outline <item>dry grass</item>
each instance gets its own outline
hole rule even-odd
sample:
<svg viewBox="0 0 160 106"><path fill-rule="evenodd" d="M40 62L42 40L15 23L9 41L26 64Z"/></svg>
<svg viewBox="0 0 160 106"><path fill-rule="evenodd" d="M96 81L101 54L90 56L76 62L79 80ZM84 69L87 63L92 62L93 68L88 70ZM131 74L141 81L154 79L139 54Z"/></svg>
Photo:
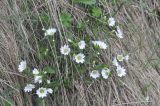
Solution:
<svg viewBox="0 0 160 106"><path fill-rule="evenodd" d="M109 43L112 45L103 55L104 60L107 61L111 58L112 54L122 51L124 53L129 53L131 57L129 63L127 63L127 76L123 78L118 78L114 76L108 80L101 80L92 82L90 86L86 86L83 81L79 80L74 80L74 85L76 89L70 92L62 86L61 91L58 96L50 98L46 103L46 106L58 106L56 105L65 106L159 106L160 102L160 44L160 2L157 0L133 0L135 1L130 1L123 5L119 11L116 17L122 25L124 30L124 34L125 38L121 40L109 38ZM1 99L0 104L4 106L5 102L7 101L17 106L35 106L34 101L31 97L33 95L28 95L24 94L20 88L26 81L25 77L18 73L17 66L20 60L20 57L23 57L37 66L36 61L34 57L35 51L37 47L37 42L39 35L37 36L35 32L40 29L33 28L29 19L28 20L30 23L30 31L26 28L23 22L27 13L23 13L19 8L19 5L23 2L15 1L13 0L13 7L10 7L8 0L1 0L0 3L0 71L0 97ZM58 19L60 11L62 8L67 11L71 11L75 19L82 19L88 14L79 7L74 7L65 0L58 0L48 1L48 3L39 0L39 2L33 2L35 3L31 10L32 14L39 16L38 10L47 6L51 16L54 23L53 25L57 27L61 37L66 30L61 24ZM113 8L117 8L117 7L105 2L104 0L100 0L100 3L104 8L106 12L113 11ZM86 31L89 35L94 36L94 31L87 26ZM149 103L145 100L148 95L149 97ZM98 32L99 34L104 35L105 32ZM7 94L6 90L10 91L11 94ZM99 36L102 38L105 36Z"/></svg>

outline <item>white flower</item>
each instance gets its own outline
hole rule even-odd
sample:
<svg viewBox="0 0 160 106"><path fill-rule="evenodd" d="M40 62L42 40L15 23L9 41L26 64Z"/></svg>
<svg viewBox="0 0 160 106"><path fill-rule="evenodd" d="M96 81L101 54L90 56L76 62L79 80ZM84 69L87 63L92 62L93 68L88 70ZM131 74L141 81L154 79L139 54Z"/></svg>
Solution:
<svg viewBox="0 0 160 106"><path fill-rule="evenodd" d="M95 45L93 46L98 46L102 49L106 49L107 47L107 46L104 42L100 41L93 41L91 42Z"/></svg>
<svg viewBox="0 0 160 106"><path fill-rule="evenodd" d="M117 60L122 62L124 59L123 55L117 55Z"/></svg>
<svg viewBox="0 0 160 106"><path fill-rule="evenodd" d="M74 60L78 63L84 63L85 59L84 60L85 56L85 55L81 53L78 54L74 56Z"/></svg>
<svg viewBox="0 0 160 106"><path fill-rule="evenodd" d="M44 70L44 74L47 74L46 70L45 72Z"/></svg>
<svg viewBox="0 0 160 106"><path fill-rule="evenodd" d="M60 48L61 54L68 55L70 52L71 51L68 45L65 45Z"/></svg>
<svg viewBox="0 0 160 106"><path fill-rule="evenodd" d="M36 75L40 73L39 72L35 67L32 72L35 76Z"/></svg>
<svg viewBox="0 0 160 106"><path fill-rule="evenodd" d="M127 55L123 58L127 61L129 60L129 55Z"/></svg>
<svg viewBox="0 0 160 106"><path fill-rule="evenodd" d="M21 61L18 67L19 72L23 72L27 67L26 61Z"/></svg>
<svg viewBox="0 0 160 106"><path fill-rule="evenodd" d="M115 57L112 62L114 66L118 66L119 65L117 59Z"/></svg>
<svg viewBox="0 0 160 106"><path fill-rule="evenodd" d="M125 76L126 74L126 68L125 70L123 66L122 68L119 64L119 67L118 65L116 70L119 77Z"/></svg>
<svg viewBox="0 0 160 106"><path fill-rule="evenodd" d="M34 90L35 86L36 85L31 84L27 84L25 88L24 89L25 92L31 92L33 88Z"/></svg>
<svg viewBox="0 0 160 106"><path fill-rule="evenodd" d="M150 99L148 95L145 100L148 102L149 102L149 98Z"/></svg>
<svg viewBox="0 0 160 106"><path fill-rule="evenodd" d="M40 87L37 91L36 89L36 95L37 93L38 97L42 98L47 97L48 91L46 88L41 87L41 89Z"/></svg>
<svg viewBox="0 0 160 106"><path fill-rule="evenodd" d="M108 78L110 73L110 69L102 69L101 73L103 78L106 79Z"/></svg>
<svg viewBox="0 0 160 106"><path fill-rule="evenodd" d="M86 45L85 40L84 42L83 40L79 42L78 45L80 49L84 49Z"/></svg>
<svg viewBox="0 0 160 106"><path fill-rule="evenodd" d="M47 29L43 28L41 29L44 31Z"/></svg>
<svg viewBox="0 0 160 106"><path fill-rule="evenodd" d="M50 84L50 80L47 80L47 84Z"/></svg>
<svg viewBox="0 0 160 106"><path fill-rule="evenodd" d="M50 88L48 88L47 91L49 93L53 93L53 90Z"/></svg>
<svg viewBox="0 0 160 106"><path fill-rule="evenodd" d="M72 43L73 41L70 39L68 39L68 42Z"/></svg>
<svg viewBox="0 0 160 106"><path fill-rule="evenodd" d="M123 38L123 33L121 29L120 29L118 25L116 31L116 36L120 38Z"/></svg>
<svg viewBox="0 0 160 106"><path fill-rule="evenodd" d="M34 78L34 83L42 83L42 76L36 75Z"/></svg>
<svg viewBox="0 0 160 106"><path fill-rule="evenodd" d="M45 31L45 36L49 36L47 35L51 36L55 34L57 30L54 28L50 28Z"/></svg>
<svg viewBox="0 0 160 106"><path fill-rule="evenodd" d="M98 70L92 70L94 71L90 72L90 77L91 77L95 79L101 76L100 75L100 74Z"/></svg>
<svg viewBox="0 0 160 106"><path fill-rule="evenodd" d="M115 24L115 19L112 17L110 17L108 21L109 26L114 26Z"/></svg>

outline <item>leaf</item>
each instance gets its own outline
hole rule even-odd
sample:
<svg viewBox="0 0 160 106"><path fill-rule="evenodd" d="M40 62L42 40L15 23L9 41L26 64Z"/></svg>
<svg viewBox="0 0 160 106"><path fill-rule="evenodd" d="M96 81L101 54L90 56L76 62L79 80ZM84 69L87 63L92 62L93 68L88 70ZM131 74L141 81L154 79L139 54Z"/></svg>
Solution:
<svg viewBox="0 0 160 106"><path fill-rule="evenodd" d="M42 70L45 71L50 74L55 74L56 72L56 68L47 66Z"/></svg>
<svg viewBox="0 0 160 106"><path fill-rule="evenodd" d="M78 21L77 24L77 26L76 26L79 30L83 30L85 27L85 23L82 21Z"/></svg>
<svg viewBox="0 0 160 106"><path fill-rule="evenodd" d="M49 18L48 14L42 13L41 12L40 17L43 23L44 22L49 24L50 20L50 16Z"/></svg>
<svg viewBox="0 0 160 106"><path fill-rule="evenodd" d="M96 17L100 17L102 15L102 11L101 8L96 7L92 9L92 16Z"/></svg>
<svg viewBox="0 0 160 106"><path fill-rule="evenodd" d="M60 19L62 23L65 27L70 27L71 26L72 18L70 14L68 13L63 13L60 15Z"/></svg>
<svg viewBox="0 0 160 106"><path fill-rule="evenodd" d="M104 68L108 68L109 66L106 64L101 64L99 65L98 65L94 67L96 70L100 70Z"/></svg>
<svg viewBox="0 0 160 106"><path fill-rule="evenodd" d="M5 102L5 106L14 106L11 102L7 101Z"/></svg>
<svg viewBox="0 0 160 106"><path fill-rule="evenodd" d="M89 85L94 81L88 78L84 80L85 85L86 84Z"/></svg>
<svg viewBox="0 0 160 106"><path fill-rule="evenodd" d="M96 0L74 0L74 3L81 3L87 5L91 5L96 4Z"/></svg>

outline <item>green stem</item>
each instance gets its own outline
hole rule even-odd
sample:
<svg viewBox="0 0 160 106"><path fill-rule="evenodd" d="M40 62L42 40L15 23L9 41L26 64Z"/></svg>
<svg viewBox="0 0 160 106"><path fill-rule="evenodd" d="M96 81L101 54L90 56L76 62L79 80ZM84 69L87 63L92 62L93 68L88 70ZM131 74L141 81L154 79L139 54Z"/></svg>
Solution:
<svg viewBox="0 0 160 106"><path fill-rule="evenodd" d="M45 100L44 99L42 100L43 106L45 106Z"/></svg>

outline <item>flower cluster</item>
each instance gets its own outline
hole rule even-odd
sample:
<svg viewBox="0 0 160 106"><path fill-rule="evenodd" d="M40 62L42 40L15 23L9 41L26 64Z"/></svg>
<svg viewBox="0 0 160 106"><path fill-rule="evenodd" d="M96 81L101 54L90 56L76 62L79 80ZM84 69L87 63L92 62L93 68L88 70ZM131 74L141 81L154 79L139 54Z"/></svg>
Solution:
<svg viewBox="0 0 160 106"><path fill-rule="evenodd" d="M110 74L111 70L107 68L105 68L101 70L101 74L104 79L108 79L108 78ZM99 70L94 70L90 72L90 76L95 79L100 77L100 75Z"/></svg>
<svg viewBox="0 0 160 106"><path fill-rule="evenodd" d="M35 84L27 84L24 89L25 92L33 92L31 91L37 87L35 85L36 83L41 84L43 82L41 73L40 73L38 69L34 68L32 71L32 73L34 77L34 81L32 82ZM53 93L53 90L51 88L47 88L41 87L36 90L36 95L37 93L38 97L43 98L48 96L46 95ZM27 66L26 61L21 61L18 68L19 70L19 72L24 72L22 71L26 70ZM50 84L50 80L47 80L47 84Z"/></svg>
<svg viewBox="0 0 160 106"><path fill-rule="evenodd" d="M116 65L116 71L118 76L121 77L126 75L126 69L120 65L122 61L123 63L124 60L128 61L129 57L129 55L124 56L122 55L118 55L115 57L114 58L112 62L115 67Z"/></svg>
<svg viewBox="0 0 160 106"><path fill-rule="evenodd" d="M85 55L82 53L77 53L79 54L75 54L73 55L73 59L74 59L76 63L84 63L85 61ZM64 46L61 46L60 50L61 54L65 55L69 55L70 51L71 53L71 48L69 47L70 46L65 44ZM97 46L101 49L106 49L107 48L107 44L101 41L92 41L93 45L96 46ZM80 40L82 41L78 42L78 45L79 49L85 49L86 45L86 42L84 40Z"/></svg>
<svg viewBox="0 0 160 106"><path fill-rule="evenodd" d="M74 47L76 44L76 49L75 49L73 48L72 50L73 45L65 44L59 48L60 52L60 53L65 56L70 55L73 57L74 62L75 62L78 64L83 64L86 60L87 56L85 53L87 52L86 47L91 47L92 44L93 46L93 48L99 48L94 51L102 49L103 50L107 49L108 45L104 42L99 40L90 41L86 43L86 41L84 40L82 40L76 43L73 40L69 39L68 40L69 43L74 43ZM26 85L24 89L25 92L31 92L34 90L38 96L39 98L43 98L52 93L53 93L53 90L49 87L44 85L44 82L47 84L50 84L51 82L51 81L47 79L48 80L44 81L44 77L45 76L47 72L43 72L38 70L39 69L34 68L32 71L32 73L34 80L32 83ZM126 75L126 69L121 65L124 60L128 61L129 57L128 55L124 56L122 55L118 55L112 60L113 66L116 66L116 71L118 76L121 77ZM88 74L94 79L96 79L100 77L101 75L104 79L108 79L111 74L111 69L107 68L109 67L104 67L100 69L94 69L94 64L93 66L93 71L92 71ZM44 35L47 36L52 36L56 34L57 29L53 28L50 28L46 30L44 28L45 32ZM21 61L18 68L19 72L22 72L27 69L27 65L26 61ZM115 26L116 30L115 33L117 37L122 38L123 38L123 33L119 26ZM108 21L108 25L113 28L116 24L116 22L114 18L112 17L110 17ZM99 50L97 54L101 54L99 52ZM38 85L38 87L35 86ZM77 47L78 49L77 51ZM43 85L45 86L42 86Z"/></svg>
<svg viewBox="0 0 160 106"><path fill-rule="evenodd" d="M54 28L50 28L46 30L44 28L45 32L45 36L53 36L56 32L58 30Z"/></svg>
<svg viewBox="0 0 160 106"><path fill-rule="evenodd" d="M126 69L123 67L121 65L124 60L128 61L129 57L129 55L124 56L122 55L118 55L113 59L112 64L113 62L113 66L116 66L116 71L118 76L121 77L126 75ZM94 70L90 72L90 77L94 78L95 79L100 77L101 74L103 78L106 79L108 78L111 72L111 70L107 68L99 70ZM122 38L123 38L123 33L119 26L116 26L116 30L115 32L117 37ZM106 49L107 45L106 45L102 42L96 41L91 42L96 46L96 45L100 47L102 49ZM108 25L111 27L114 27L116 24L116 22L114 18L112 17L110 17L108 21Z"/></svg>
<svg viewBox="0 0 160 106"><path fill-rule="evenodd" d="M119 38L123 38L123 32L120 28L119 26L116 26L116 31L115 32L117 37ZM111 16L108 20L108 23L110 27L112 27L116 25L116 23L115 19L112 17Z"/></svg>

